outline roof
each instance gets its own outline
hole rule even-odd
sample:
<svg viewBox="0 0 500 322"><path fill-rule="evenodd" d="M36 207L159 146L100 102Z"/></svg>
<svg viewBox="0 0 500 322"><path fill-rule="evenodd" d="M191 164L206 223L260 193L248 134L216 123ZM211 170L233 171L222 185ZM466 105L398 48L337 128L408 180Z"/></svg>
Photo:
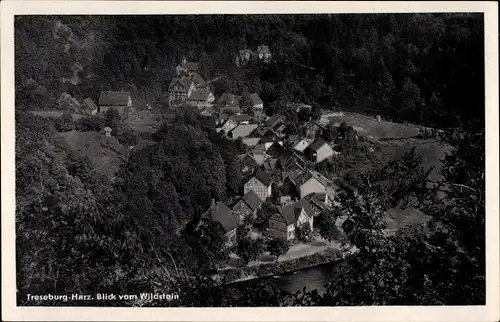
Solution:
<svg viewBox="0 0 500 322"><path fill-rule="evenodd" d="M127 106L130 98L130 93L128 92L106 91L100 93L99 101L99 105L106 105L121 106L119 105Z"/></svg>
<svg viewBox="0 0 500 322"><path fill-rule="evenodd" d="M257 47L257 52L268 52L270 53L269 47L266 45L261 45Z"/></svg>
<svg viewBox="0 0 500 322"><path fill-rule="evenodd" d="M206 106L201 112L202 115L212 115L215 111L214 107L212 106Z"/></svg>
<svg viewBox="0 0 500 322"><path fill-rule="evenodd" d="M266 124L267 126L272 128L279 124L281 122L283 122L282 118L278 115L273 115L273 116L269 118L266 122Z"/></svg>
<svg viewBox="0 0 500 322"><path fill-rule="evenodd" d="M270 176L265 173L262 169L259 169L255 172L254 177L268 187L270 184L271 186L272 180Z"/></svg>
<svg viewBox="0 0 500 322"><path fill-rule="evenodd" d="M210 212L212 220L221 223L225 231L228 232L236 228L237 228L238 224L233 215L230 209L222 202L219 202L214 205L210 207Z"/></svg>
<svg viewBox="0 0 500 322"><path fill-rule="evenodd" d="M242 141L245 145L252 147L256 146L259 142L261 138L249 137L245 137L247 138L243 138Z"/></svg>
<svg viewBox="0 0 500 322"><path fill-rule="evenodd" d="M309 147L309 148L316 151L324 145L328 143L321 138L317 138Z"/></svg>
<svg viewBox="0 0 500 322"><path fill-rule="evenodd" d="M245 194L242 198L242 199L252 210L256 210L262 203L263 202L256 193L252 190L251 190Z"/></svg>
<svg viewBox="0 0 500 322"><path fill-rule="evenodd" d="M264 166L265 170L273 170L277 169L277 165L278 159L270 159L266 161L263 166Z"/></svg>
<svg viewBox="0 0 500 322"><path fill-rule="evenodd" d="M295 183L296 181L297 186L301 186L306 182L312 178L316 178L319 182L325 186L326 186L326 183L317 176L313 174L313 172L309 170L302 173L295 178Z"/></svg>
<svg viewBox="0 0 500 322"><path fill-rule="evenodd" d="M242 122L250 121L251 118L250 117L248 114L239 114L237 115L232 115L232 116L228 118L232 120L237 124L238 124Z"/></svg>
<svg viewBox="0 0 500 322"><path fill-rule="evenodd" d="M284 182L286 178L290 178L294 183L295 178L301 173L298 171L287 171L289 172L283 171L282 174L282 179Z"/></svg>
<svg viewBox="0 0 500 322"><path fill-rule="evenodd" d="M188 100L195 101L205 101L207 100L210 93L211 92L207 89L196 89L192 91L190 96L186 99Z"/></svg>
<svg viewBox="0 0 500 322"><path fill-rule="evenodd" d="M233 106L227 106L223 108L222 113L230 114L234 114L241 113L242 111L240 107L236 105L231 105Z"/></svg>
<svg viewBox="0 0 500 322"><path fill-rule="evenodd" d="M250 99L253 105L263 104L263 102L257 93L253 93L249 95L249 99Z"/></svg>
<svg viewBox="0 0 500 322"><path fill-rule="evenodd" d="M94 110L98 108L98 107L90 97L83 100L83 102L92 110Z"/></svg>
<svg viewBox="0 0 500 322"><path fill-rule="evenodd" d="M233 94L227 93L223 93L219 98L216 103L216 104L221 105L234 105L238 104L241 97Z"/></svg>
<svg viewBox="0 0 500 322"><path fill-rule="evenodd" d="M292 205L296 208L300 208L304 209L306 213L309 217L313 217L314 215L314 211L313 209L307 200L303 199L299 200L301 201L298 201Z"/></svg>
<svg viewBox="0 0 500 322"><path fill-rule="evenodd" d="M279 210L279 212L282 216L286 224L288 225L296 223L296 217L295 213L296 209L294 206L295 205L286 205L288 206L281 207Z"/></svg>
<svg viewBox="0 0 500 322"><path fill-rule="evenodd" d="M249 136L252 131L259 125L256 124L241 124L239 125L230 131L232 139L243 138Z"/></svg>
<svg viewBox="0 0 500 322"><path fill-rule="evenodd" d="M257 164L260 165L261 165L266 161L267 157L265 154L265 152L259 150L255 150L253 151L252 152L252 157Z"/></svg>

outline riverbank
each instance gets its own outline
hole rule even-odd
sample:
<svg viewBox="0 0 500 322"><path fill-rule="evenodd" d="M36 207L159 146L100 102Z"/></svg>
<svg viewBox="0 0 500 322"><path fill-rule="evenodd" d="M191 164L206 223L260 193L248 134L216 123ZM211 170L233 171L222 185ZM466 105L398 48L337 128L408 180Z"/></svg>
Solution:
<svg viewBox="0 0 500 322"><path fill-rule="evenodd" d="M335 249L328 249L323 252L316 253L312 255L285 261L262 264L257 266L247 266L239 268L229 269L222 271L217 274L220 281L224 281L223 284L231 284L278 275L283 275L292 273L299 270L310 268L316 266L339 261L343 259L349 254L353 253L354 249L347 251L343 251Z"/></svg>

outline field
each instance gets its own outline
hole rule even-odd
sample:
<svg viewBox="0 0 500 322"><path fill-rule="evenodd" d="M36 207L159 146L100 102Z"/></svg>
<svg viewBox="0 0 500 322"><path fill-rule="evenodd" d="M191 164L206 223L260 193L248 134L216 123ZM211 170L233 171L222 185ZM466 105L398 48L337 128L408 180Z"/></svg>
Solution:
<svg viewBox="0 0 500 322"><path fill-rule="evenodd" d="M128 158L128 149L122 145L114 138L105 136L95 132L87 132L69 131L71 132L57 133L54 138L57 144L64 148L88 157L97 173L103 174L112 179L118 170L120 166Z"/></svg>

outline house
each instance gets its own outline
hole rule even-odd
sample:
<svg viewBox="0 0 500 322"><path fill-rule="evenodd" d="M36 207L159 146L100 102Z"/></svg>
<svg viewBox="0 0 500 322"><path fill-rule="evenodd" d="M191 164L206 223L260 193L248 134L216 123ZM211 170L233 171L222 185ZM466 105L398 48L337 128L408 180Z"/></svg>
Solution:
<svg viewBox="0 0 500 322"><path fill-rule="evenodd" d="M258 145L258 144L261 139L262 138L251 137L247 137L242 139L243 144L249 148L253 148Z"/></svg>
<svg viewBox="0 0 500 322"><path fill-rule="evenodd" d="M278 159L267 159L262 166L262 169L266 172L270 172L278 169L279 167L279 163Z"/></svg>
<svg viewBox="0 0 500 322"><path fill-rule="evenodd" d="M191 73L195 73L199 71L199 64L194 62L188 62L186 58L184 56L181 62L176 68L177 75L182 76L186 75L190 75Z"/></svg>
<svg viewBox="0 0 500 322"><path fill-rule="evenodd" d="M198 74L194 72L190 72L189 74L185 74L181 77L173 78L169 85L168 92L168 98L169 106L173 107L185 104L192 106L201 107L209 106L216 100L205 80Z"/></svg>
<svg viewBox="0 0 500 322"><path fill-rule="evenodd" d="M327 193L328 187L327 179L316 171L309 170L302 173L293 179L292 180L296 187L301 199L308 195L312 193Z"/></svg>
<svg viewBox="0 0 500 322"><path fill-rule="evenodd" d="M306 138L302 138L300 137L291 143L292 147L294 150L302 153L303 152L313 143L314 139Z"/></svg>
<svg viewBox="0 0 500 322"><path fill-rule="evenodd" d="M98 114L99 110L99 108L98 107L90 97L87 98L82 101L82 108L84 108L85 112L87 112L89 114L94 115Z"/></svg>
<svg viewBox="0 0 500 322"><path fill-rule="evenodd" d="M310 161L314 163L318 163L330 158L334 155L334 152L331 146L325 141L321 138L317 138L305 151L305 153Z"/></svg>
<svg viewBox="0 0 500 322"><path fill-rule="evenodd" d="M238 156L237 160L239 164L240 168L240 171L243 177L246 177L251 175L259 166L251 153L245 153L245 154Z"/></svg>
<svg viewBox="0 0 500 322"><path fill-rule="evenodd" d="M257 124L240 124L227 133L227 137L230 139L235 140L239 138L244 138L250 135L258 126Z"/></svg>
<svg viewBox="0 0 500 322"><path fill-rule="evenodd" d="M269 157L264 151L262 151L254 149L252 152L252 156L256 163L260 166L264 164L265 162Z"/></svg>
<svg viewBox="0 0 500 322"><path fill-rule="evenodd" d="M280 116L275 114L266 121L265 124L266 126L274 131L276 131L281 127L284 125L284 121Z"/></svg>
<svg viewBox="0 0 500 322"><path fill-rule="evenodd" d="M232 119L235 123L239 125L240 124L249 124L251 119L251 117L247 114L237 114L229 117L229 119Z"/></svg>
<svg viewBox="0 0 500 322"><path fill-rule="evenodd" d="M306 161L304 158L294 151L287 151L280 156L280 159L282 167L285 171L304 170L306 166Z"/></svg>
<svg viewBox="0 0 500 322"><path fill-rule="evenodd" d="M256 110L262 111L264 107L263 106L263 102L262 100L257 93L253 93L249 95L249 99L252 103L252 107L254 111L258 111Z"/></svg>
<svg viewBox="0 0 500 322"><path fill-rule="evenodd" d="M99 107L99 113L105 113L108 109L113 109L117 110L120 114L124 114L132 105L132 100L129 92L107 91L102 91L100 95L98 103Z"/></svg>
<svg viewBox="0 0 500 322"><path fill-rule="evenodd" d="M224 93L217 99L216 104L216 105L221 107L234 106L239 106L239 101L241 98L241 96L237 96L233 94L228 93Z"/></svg>
<svg viewBox="0 0 500 322"><path fill-rule="evenodd" d="M110 137L111 137L112 129L109 127L105 127L104 130L105 136Z"/></svg>
<svg viewBox="0 0 500 322"><path fill-rule="evenodd" d="M310 111L312 110L312 106L304 103L291 103L287 104L287 107L295 110L297 113L301 111L302 110L306 110Z"/></svg>
<svg viewBox="0 0 500 322"><path fill-rule="evenodd" d="M258 209L263 202L256 193L252 189L242 197L241 197L231 209L239 214L239 225L243 224L245 220L248 216L252 216L252 218L255 218Z"/></svg>
<svg viewBox="0 0 500 322"><path fill-rule="evenodd" d="M252 190L258 195L260 199L264 201L271 196L272 190L271 191L272 182L271 178L262 170L258 169L254 174L244 185L244 192L245 194Z"/></svg>
<svg viewBox="0 0 500 322"><path fill-rule="evenodd" d="M239 217L229 209L224 203L220 202L215 203L213 198L210 208L203 216L205 218L210 218L212 221L219 222L222 226L224 228L226 240L225 247L229 248L234 246L236 243L236 232L238 225Z"/></svg>
<svg viewBox="0 0 500 322"><path fill-rule="evenodd" d="M238 126L238 124L234 119L230 118L229 118L222 124L221 128L223 132L227 134L232 130Z"/></svg>
<svg viewBox="0 0 500 322"><path fill-rule="evenodd" d="M271 61L272 55L267 45L261 45L257 47L257 56L259 60L266 63L270 63Z"/></svg>
<svg viewBox="0 0 500 322"><path fill-rule="evenodd" d="M255 54L252 50L248 49L241 49L243 50L239 50L235 58L235 62L238 67L241 67L245 65L250 61L254 59L255 55Z"/></svg>
<svg viewBox="0 0 500 322"><path fill-rule="evenodd" d="M295 239L295 232L297 228L305 226L309 227L312 232L313 228L313 213L311 208L305 203L297 202L282 207L269 218L269 234L271 238L289 240Z"/></svg>
<svg viewBox="0 0 500 322"><path fill-rule="evenodd" d="M302 126L302 131L306 138L315 138L321 136L325 129L323 126L315 121L312 120L306 123L305 123L303 127Z"/></svg>
<svg viewBox="0 0 500 322"><path fill-rule="evenodd" d="M212 106L207 106L200 110L200 115L208 117L213 116L215 113L215 108Z"/></svg>
<svg viewBox="0 0 500 322"><path fill-rule="evenodd" d="M329 201L330 203L329 197L327 193L313 193L311 194L306 196L304 200L308 201L312 208L314 212L314 216L316 216L320 214L324 210L329 208Z"/></svg>

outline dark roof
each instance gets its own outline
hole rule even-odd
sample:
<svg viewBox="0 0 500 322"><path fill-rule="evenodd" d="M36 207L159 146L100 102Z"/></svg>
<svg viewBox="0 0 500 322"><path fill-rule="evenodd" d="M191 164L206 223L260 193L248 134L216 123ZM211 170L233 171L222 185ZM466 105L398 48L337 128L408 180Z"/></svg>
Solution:
<svg viewBox="0 0 500 322"><path fill-rule="evenodd" d="M94 110L98 108L98 107L90 97L83 100L83 102L92 110Z"/></svg>
<svg viewBox="0 0 500 322"><path fill-rule="evenodd" d="M262 169L258 169L254 175L256 178L257 179L261 182L266 186L269 186L272 182L271 176L270 178Z"/></svg>
<svg viewBox="0 0 500 322"><path fill-rule="evenodd" d="M236 123L237 124L238 124L242 122L249 121L251 119L249 115L245 114L240 114L236 115L233 115L228 118L232 120Z"/></svg>
<svg viewBox="0 0 500 322"><path fill-rule="evenodd" d="M277 167L278 159L269 159L271 160L267 160L263 165L266 171L267 170L273 170L277 169Z"/></svg>
<svg viewBox="0 0 500 322"><path fill-rule="evenodd" d="M307 200L301 199L302 200L298 201L292 205L296 208L300 208L304 209L306 213L309 217L313 217L314 215L314 211L313 209Z"/></svg>
<svg viewBox="0 0 500 322"><path fill-rule="evenodd" d="M249 95L249 99L250 99L253 105L262 104L263 104L263 102L257 93L253 93Z"/></svg>
<svg viewBox="0 0 500 322"><path fill-rule="evenodd" d="M226 232L228 232L236 228L237 228L238 224L230 209L222 202L219 202L212 206L211 205L210 211L212 220L221 223Z"/></svg>
<svg viewBox="0 0 500 322"><path fill-rule="evenodd" d="M288 206L281 207L279 210L279 212L282 216L286 224L288 225L296 223L296 217L295 212L296 208L292 205L286 205Z"/></svg>
<svg viewBox="0 0 500 322"><path fill-rule="evenodd" d="M186 99L188 100L195 101L205 101L207 100L210 93L211 92L207 89L196 89L192 91L190 96Z"/></svg>
<svg viewBox="0 0 500 322"><path fill-rule="evenodd" d="M242 198L242 199L252 210L256 210L262 203L263 202L256 193L252 190L251 190L248 192Z"/></svg>
<svg viewBox="0 0 500 322"><path fill-rule="evenodd" d="M322 147L324 144L328 144L321 138L317 138L309 147L309 149L315 150L315 151Z"/></svg>
<svg viewBox="0 0 500 322"><path fill-rule="evenodd" d="M281 122L283 122L282 118L278 115L273 115L273 116L269 118L266 122L266 125L269 127L273 128Z"/></svg>
<svg viewBox="0 0 500 322"><path fill-rule="evenodd" d="M290 179L293 183L295 179L300 173L297 171L287 171L289 172L283 171L282 174L282 179L284 182L286 178L290 178Z"/></svg>
<svg viewBox="0 0 500 322"><path fill-rule="evenodd" d="M306 182L310 179L313 178L317 179L320 183L326 187L327 186L327 182L326 182L318 174L310 170L304 172L295 178L295 182L297 183L297 186L300 186Z"/></svg>
<svg viewBox="0 0 500 322"><path fill-rule="evenodd" d="M106 91L100 93L99 102L100 106L104 105L119 106L124 105L122 106L127 106L129 98L130 98L130 93L128 92Z"/></svg>
<svg viewBox="0 0 500 322"><path fill-rule="evenodd" d="M227 93L223 93L219 98L216 103L218 105L236 105L238 104L241 97L236 95Z"/></svg>
<svg viewBox="0 0 500 322"><path fill-rule="evenodd" d="M231 105L233 106L225 106L222 111L222 113L227 114L235 114L240 113L242 112L240 107L236 105Z"/></svg>
<svg viewBox="0 0 500 322"><path fill-rule="evenodd" d="M232 139L243 138L248 137L252 132L258 125L256 124L240 124L234 128L228 133L228 137L231 137Z"/></svg>

